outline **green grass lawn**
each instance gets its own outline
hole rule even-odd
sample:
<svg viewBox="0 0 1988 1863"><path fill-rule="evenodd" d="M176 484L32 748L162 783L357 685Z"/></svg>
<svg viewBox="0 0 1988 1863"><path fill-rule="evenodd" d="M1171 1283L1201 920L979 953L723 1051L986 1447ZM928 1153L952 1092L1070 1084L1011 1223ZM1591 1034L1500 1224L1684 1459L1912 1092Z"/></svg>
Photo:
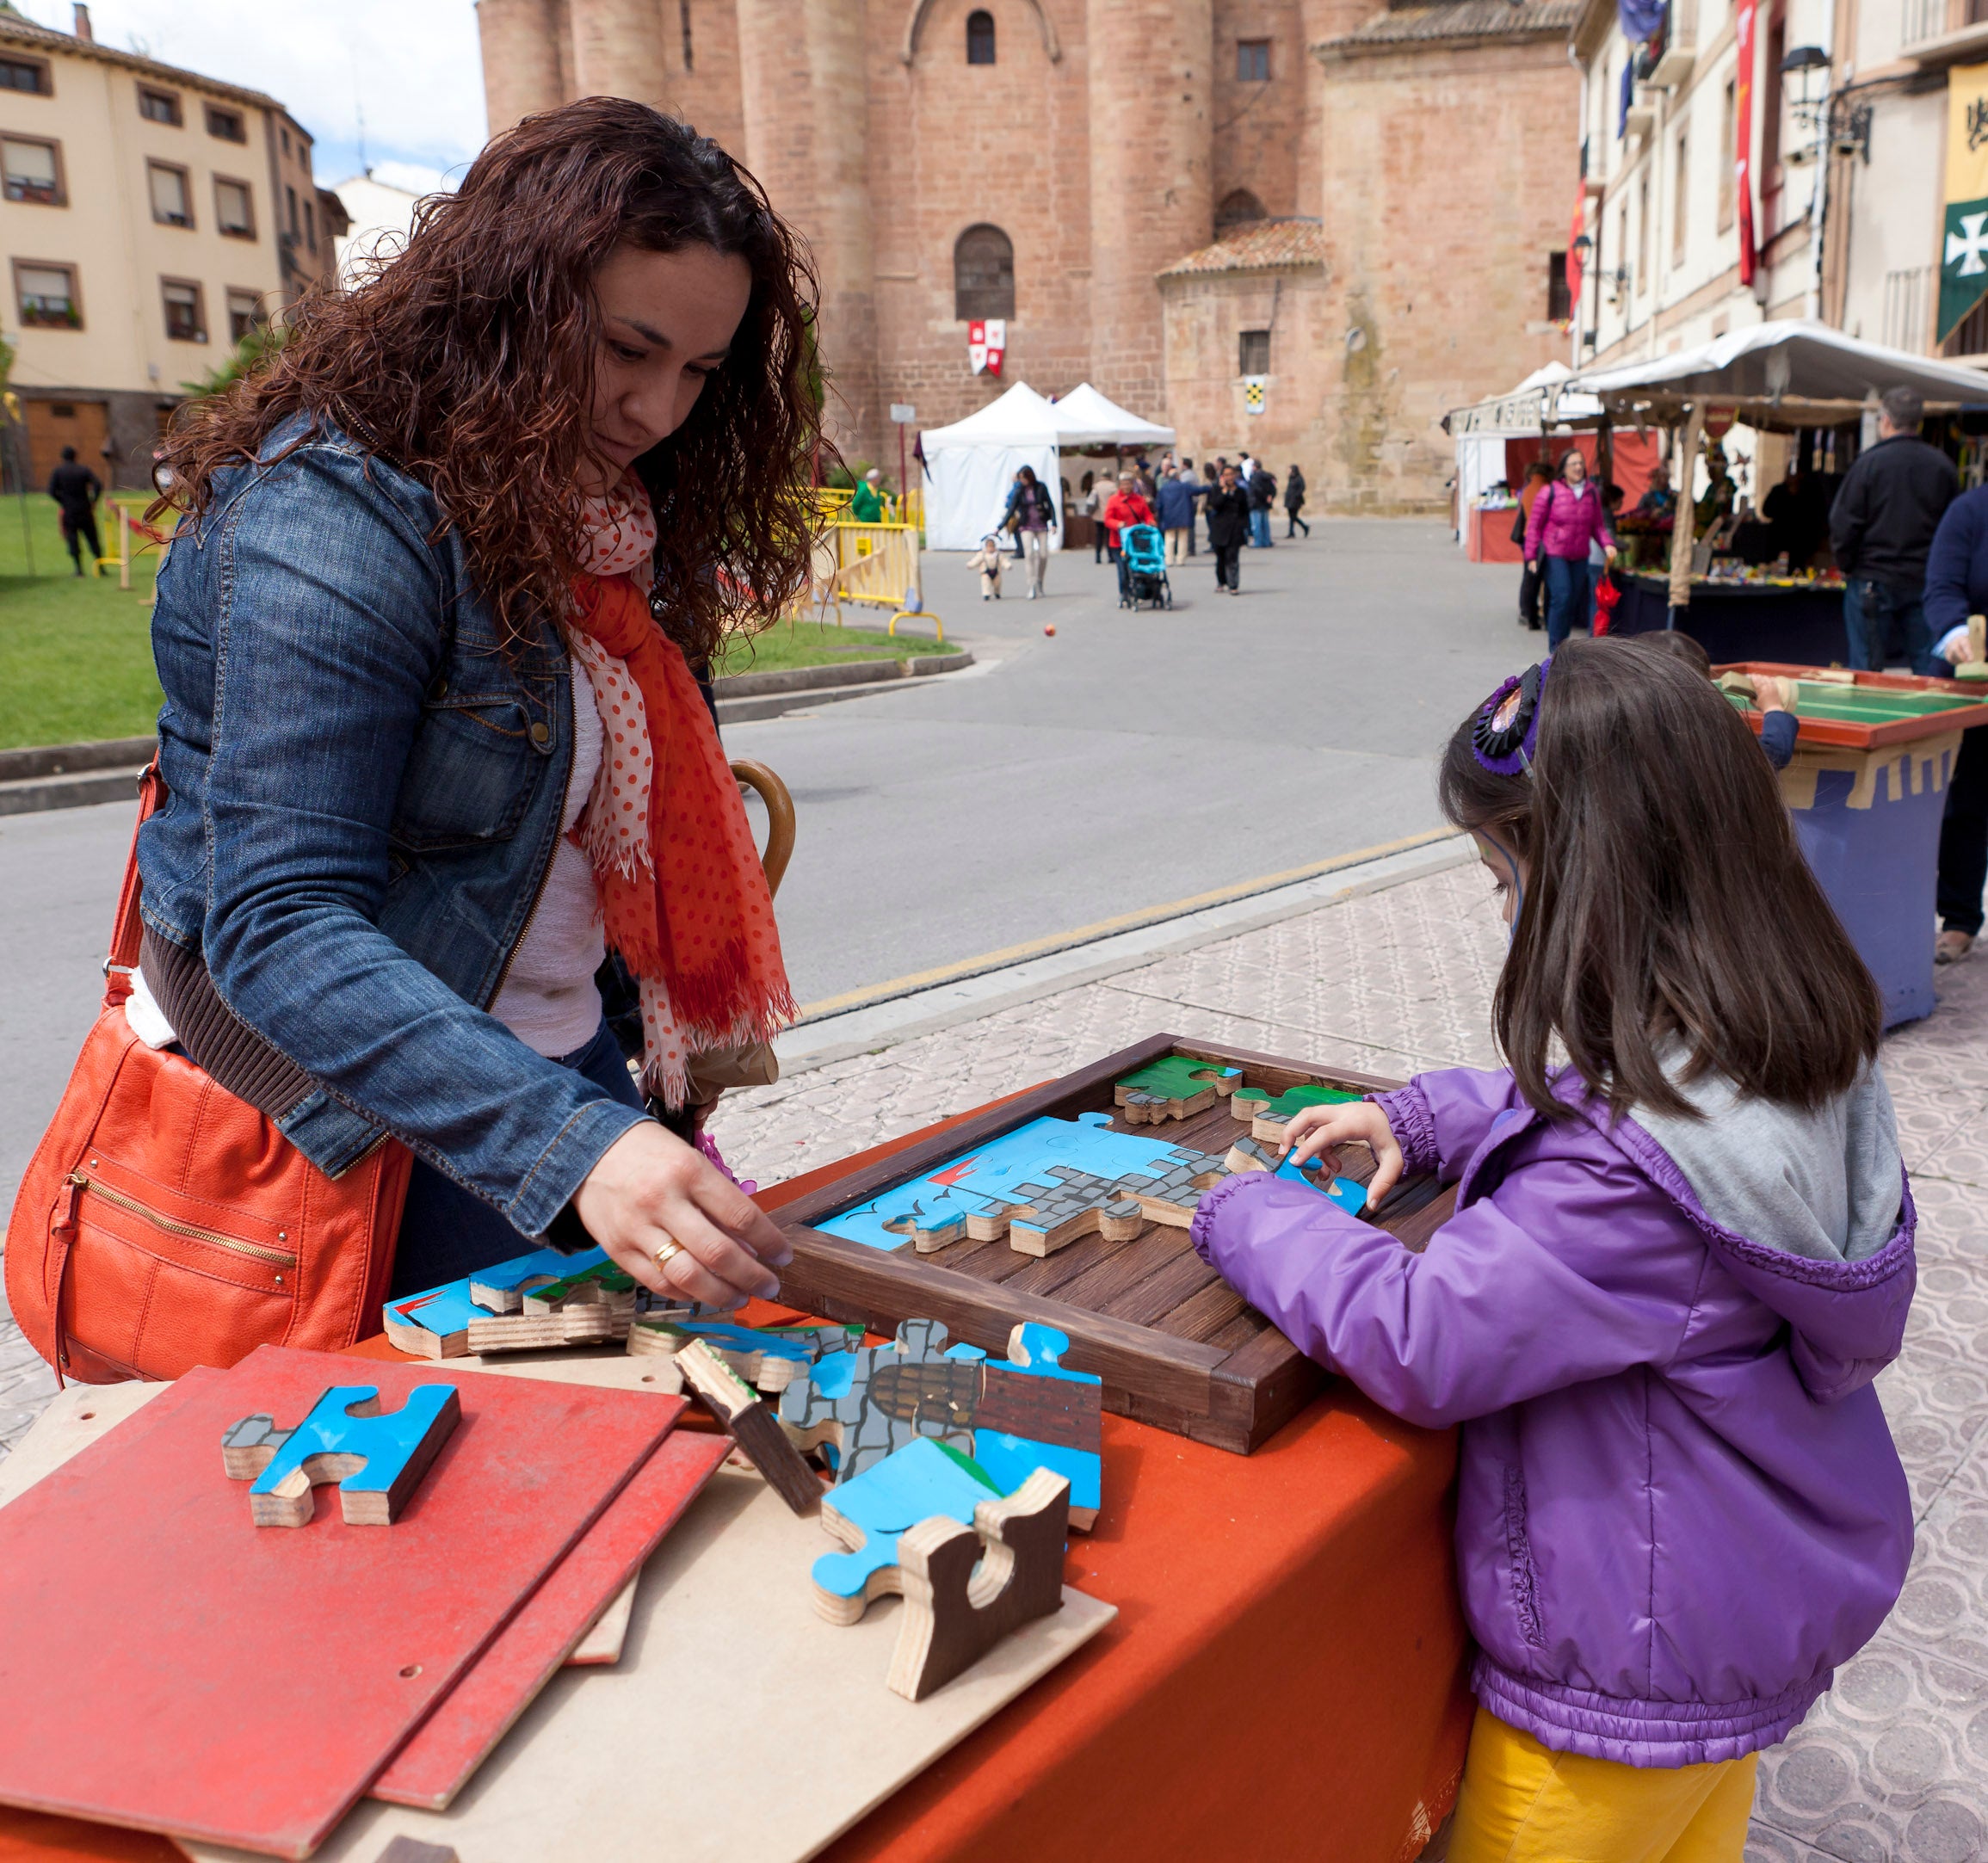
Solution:
<svg viewBox="0 0 1988 1863"><path fill-rule="evenodd" d="M120 591L115 571L77 579L59 534L57 509L45 495L0 498L0 749L142 736L151 731L162 695L153 669L148 629L156 550L139 555L135 534L131 591ZM106 507L99 514L99 531L107 552L116 550L115 515ZM142 509L142 499L133 495L133 510Z"/></svg>
<svg viewBox="0 0 1988 1863"><path fill-rule="evenodd" d="M162 696L153 669L148 629L157 550L139 552L135 534L131 591L120 591L114 570L103 577L75 577L59 534L56 508L44 495L26 497L27 535L23 535L22 499L0 498L0 749L143 736L151 731ZM717 669L723 675L929 653L937 651L929 623L912 622L894 641L881 629L801 621L791 626L783 621L729 646ZM99 514L105 549L115 550L115 515Z"/></svg>
<svg viewBox="0 0 1988 1863"><path fill-rule="evenodd" d="M789 626L784 620L749 638L732 640L713 669L720 676L863 660L906 657L948 651L936 645L929 623L910 622L894 640L883 630L803 621Z"/></svg>

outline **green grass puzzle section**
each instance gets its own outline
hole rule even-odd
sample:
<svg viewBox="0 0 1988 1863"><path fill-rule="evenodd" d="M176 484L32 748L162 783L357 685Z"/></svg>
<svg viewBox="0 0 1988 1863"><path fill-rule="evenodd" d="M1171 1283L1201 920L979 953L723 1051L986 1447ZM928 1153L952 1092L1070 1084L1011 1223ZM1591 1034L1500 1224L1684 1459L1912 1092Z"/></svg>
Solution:
<svg viewBox="0 0 1988 1863"><path fill-rule="evenodd" d="M158 552L133 536L132 590L120 590L115 571L77 578L59 534L58 509L44 494L0 498L0 750L142 736L151 732L163 697L154 670L150 641L151 598ZM116 548L116 517L107 503L98 515L100 537L107 552ZM119 498L139 515L148 501L140 494Z"/></svg>
<svg viewBox="0 0 1988 1863"><path fill-rule="evenodd" d="M1218 1080L1239 1076L1240 1070L1217 1063L1176 1055L1164 1058L1118 1080L1116 1088L1170 1101L1186 1100L1213 1089Z"/></svg>
<svg viewBox="0 0 1988 1863"><path fill-rule="evenodd" d="M1267 1117L1287 1122L1304 1107L1319 1105L1334 1105L1357 1102L1364 1097L1361 1093L1306 1083L1292 1088L1272 1098L1264 1089L1244 1087L1232 1098L1232 1109L1239 1113L1247 1112L1250 1117Z"/></svg>

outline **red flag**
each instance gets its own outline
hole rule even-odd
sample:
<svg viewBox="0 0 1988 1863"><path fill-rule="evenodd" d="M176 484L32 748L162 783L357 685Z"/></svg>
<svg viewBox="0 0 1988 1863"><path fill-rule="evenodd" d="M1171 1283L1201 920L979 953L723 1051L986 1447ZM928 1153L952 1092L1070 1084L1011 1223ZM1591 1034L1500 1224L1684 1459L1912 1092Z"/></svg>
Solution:
<svg viewBox="0 0 1988 1863"><path fill-rule="evenodd" d="M1736 168L1739 279L1744 285L1752 285L1756 268L1750 169L1752 98L1754 77L1756 0L1740 0L1736 9L1736 146L1733 154Z"/></svg>
<svg viewBox="0 0 1988 1863"><path fill-rule="evenodd" d="M1581 319L1581 299L1584 278L1584 257L1580 242L1585 235L1585 181L1584 176L1577 184L1577 194L1572 213L1569 246L1565 256L1565 270L1571 321L1578 329Z"/></svg>

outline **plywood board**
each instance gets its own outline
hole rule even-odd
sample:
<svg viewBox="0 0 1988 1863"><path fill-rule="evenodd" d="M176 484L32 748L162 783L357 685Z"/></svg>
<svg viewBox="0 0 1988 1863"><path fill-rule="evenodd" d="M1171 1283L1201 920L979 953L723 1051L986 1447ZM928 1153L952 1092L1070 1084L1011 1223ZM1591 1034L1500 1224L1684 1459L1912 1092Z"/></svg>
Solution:
<svg viewBox="0 0 1988 1863"><path fill-rule="evenodd" d="M677 1407L627 1395L484 1377L457 1377L463 1418L399 1519L390 1527L348 1526L324 1497L308 1527L277 1533L256 1528L220 1460L222 1433L247 1414L299 1418L329 1385L363 1380L392 1409L419 1384L453 1381L443 1367L401 1366L265 1347L211 1382L188 1379L127 1429L111 1432L0 1511L0 1638L9 1686L0 1696L0 1802L302 1858L309 1854L668 1432Z"/></svg>
<svg viewBox="0 0 1988 1863"><path fill-rule="evenodd" d="M57 1394L0 1465L0 1508L6 1504L172 1387L170 1382L133 1381L109 1385L69 1385Z"/></svg>
<svg viewBox="0 0 1988 1863"><path fill-rule="evenodd" d="M367 1801L318 1854L324 1863L371 1863L396 1835L448 1846L473 1863L794 1863L813 1855L1105 1625L1115 1609L1065 1588L1063 1609L1025 1626L972 1669L916 1706L886 1687L902 1614L897 1601L881 1601L855 1626L833 1626L815 1615L807 1575L812 1558L832 1546L816 1521L797 1519L757 1477L722 1468L646 1567L622 1664L614 1669L565 1670L552 1681L447 1813L429 1813ZM197 1842L182 1847L200 1863L241 1863L240 1853Z"/></svg>

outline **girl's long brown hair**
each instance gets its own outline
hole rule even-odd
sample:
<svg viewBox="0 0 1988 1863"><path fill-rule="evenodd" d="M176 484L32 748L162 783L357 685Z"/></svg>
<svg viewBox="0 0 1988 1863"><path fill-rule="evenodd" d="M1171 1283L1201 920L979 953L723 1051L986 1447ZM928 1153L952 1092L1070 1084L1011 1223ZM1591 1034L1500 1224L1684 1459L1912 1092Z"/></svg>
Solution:
<svg viewBox="0 0 1988 1863"><path fill-rule="evenodd" d="M1439 781L1443 811L1460 827L1493 836L1524 862L1528 876L1492 1007L1497 1035L1525 1099L1553 1118L1570 1112L1550 1088L1551 1046L1556 1037L1586 1086L1619 1113L1636 1105L1684 1115L1694 1110L1666 1075L1662 1050L1677 1043L1689 1057L1682 1079L1723 1074L1744 1094L1814 1110L1850 1086L1877 1051L1883 1017L1879 990L1802 856L1773 773L1746 724L1710 681L1680 659L1625 640L1570 641L1553 655L1541 698L1531 774L1494 775L1476 761L1467 719L1448 745Z"/></svg>
<svg viewBox="0 0 1988 1863"><path fill-rule="evenodd" d="M812 515L810 470L821 431L811 340L817 285L803 244L772 210L758 184L716 144L642 104L596 96L525 120L487 145L457 192L423 200L404 251L374 263L352 289L306 298L274 358L224 393L185 409L162 452L172 488L154 509L176 504L195 522L213 501L217 473L259 457L273 429L297 412L330 424L425 483L462 542L473 582L514 644L566 607L580 535L581 477L600 336L593 275L620 244L664 253L698 244L744 258L753 275L750 303L725 366L708 379L684 425L636 463L657 509L658 614L695 666L707 659L729 626L772 616L807 583Z"/></svg>

